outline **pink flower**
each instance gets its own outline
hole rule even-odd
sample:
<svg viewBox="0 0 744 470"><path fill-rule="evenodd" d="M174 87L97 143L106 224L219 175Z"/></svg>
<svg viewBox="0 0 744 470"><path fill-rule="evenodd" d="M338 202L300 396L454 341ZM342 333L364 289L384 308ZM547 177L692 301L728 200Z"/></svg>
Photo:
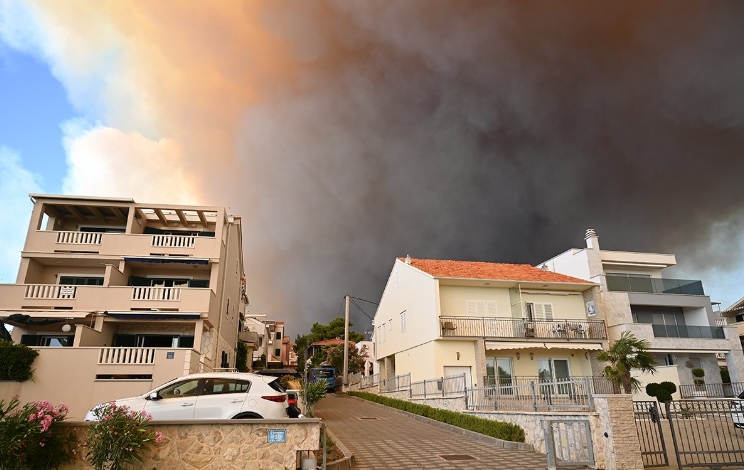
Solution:
<svg viewBox="0 0 744 470"><path fill-rule="evenodd" d="M155 434L155 442L157 443L161 443L164 441L164 437L162 433L158 431Z"/></svg>

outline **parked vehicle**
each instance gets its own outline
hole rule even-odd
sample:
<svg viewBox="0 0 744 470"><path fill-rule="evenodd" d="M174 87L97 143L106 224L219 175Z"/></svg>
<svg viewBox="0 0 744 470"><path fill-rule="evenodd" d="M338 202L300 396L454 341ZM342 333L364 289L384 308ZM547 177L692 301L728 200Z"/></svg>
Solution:
<svg viewBox="0 0 744 470"><path fill-rule="evenodd" d="M336 385L336 369L331 366L325 366L321 365L321 367L311 368L308 375L308 381L312 383L317 381L321 379L325 379L327 381L328 385L327 391L330 393L334 392Z"/></svg>
<svg viewBox="0 0 744 470"><path fill-rule="evenodd" d="M734 427L739 428L744 428L744 400L744 391L738 395L738 400L735 399L731 401L732 418Z"/></svg>
<svg viewBox="0 0 744 470"><path fill-rule="evenodd" d="M150 414L153 420L228 419L283 419L299 415L289 408L287 393L277 378L249 373L220 372L193 374L174 379L140 396L119 399L114 402L117 406L125 405L135 411L144 411ZM86 414L85 421L94 421L98 419L95 414L96 409L103 404L98 404Z"/></svg>

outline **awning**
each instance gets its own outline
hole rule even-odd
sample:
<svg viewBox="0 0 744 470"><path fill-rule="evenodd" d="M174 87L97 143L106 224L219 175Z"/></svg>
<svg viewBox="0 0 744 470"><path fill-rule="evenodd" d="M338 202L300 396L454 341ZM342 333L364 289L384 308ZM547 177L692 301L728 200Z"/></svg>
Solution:
<svg viewBox="0 0 744 470"><path fill-rule="evenodd" d="M152 311L129 311L111 312L105 311L104 314L111 317L118 319L152 320L194 320L200 318L200 312L174 312Z"/></svg>
<svg viewBox="0 0 744 470"><path fill-rule="evenodd" d="M171 256L159 256L137 257L124 256L124 260L128 262L145 263L175 263L197 265L208 265L210 260L207 258L179 257Z"/></svg>
<svg viewBox="0 0 744 470"><path fill-rule="evenodd" d="M598 343L582 343L569 342L565 343L544 343L548 349L562 349L585 350L603 350L602 345Z"/></svg>
<svg viewBox="0 0 744 470"><path fill-rule="evenodd" d="M541 343L510 342L486 342L485 346L487 350L499 350L520 349L524 349L537 348L541 347Z"/></svg>

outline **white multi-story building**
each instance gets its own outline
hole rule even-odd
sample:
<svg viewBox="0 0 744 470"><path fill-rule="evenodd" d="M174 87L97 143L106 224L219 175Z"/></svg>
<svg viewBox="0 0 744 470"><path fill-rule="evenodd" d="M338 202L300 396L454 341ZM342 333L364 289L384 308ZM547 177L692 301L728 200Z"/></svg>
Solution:
<svg viewBox="0 0 744 470"><path fill-rule="evenodd" d="M13 326L12 339L40 351L33 365L33 381L0 384L0 400L19 394L21 401L44 399L69 405L71 419L79 419L95 403L142 393L170 379L193 372L234 368L239 324L248 301L245 290L240 217L228 215L223 207L139 203L129 199L62 196L33 194L34 204L16 283L0 285L0 320Z"/></svg>
<svg viewBox="0 0 744 470"><path fill-rule="evenodd" d="M713 384L722 383L717 356L724 359L733 382L744 381L744 358L736 327L716 324L716 316L709 297L704 293L702 281L667 278L663 276L664 269L676 265L674 254L646 253L600 250L597 233L590 228L585 234L586 247L571 249L542 263L541 268L587 280L600 285L586 300L593 317L606 321L610 342L616 340L623 331L630 331L638 338L647 341L661 373L641 380L659 382L667 379L683 386L694 387L693 369L700 368L704 371L704 382Z"/></svg>

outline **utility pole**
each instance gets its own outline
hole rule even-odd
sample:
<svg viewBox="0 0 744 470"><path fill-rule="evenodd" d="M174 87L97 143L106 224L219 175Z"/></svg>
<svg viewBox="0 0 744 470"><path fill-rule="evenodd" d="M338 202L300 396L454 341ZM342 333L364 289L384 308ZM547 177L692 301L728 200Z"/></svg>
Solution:
<svg viewBox="0 0 744 470"><path fill-rule="evenodd" d="M348 352L349 330L349 324L350 296L346 294L345 299L345 321L344 344L343 377L343 383L344 387L348 386Z"/></svg>

